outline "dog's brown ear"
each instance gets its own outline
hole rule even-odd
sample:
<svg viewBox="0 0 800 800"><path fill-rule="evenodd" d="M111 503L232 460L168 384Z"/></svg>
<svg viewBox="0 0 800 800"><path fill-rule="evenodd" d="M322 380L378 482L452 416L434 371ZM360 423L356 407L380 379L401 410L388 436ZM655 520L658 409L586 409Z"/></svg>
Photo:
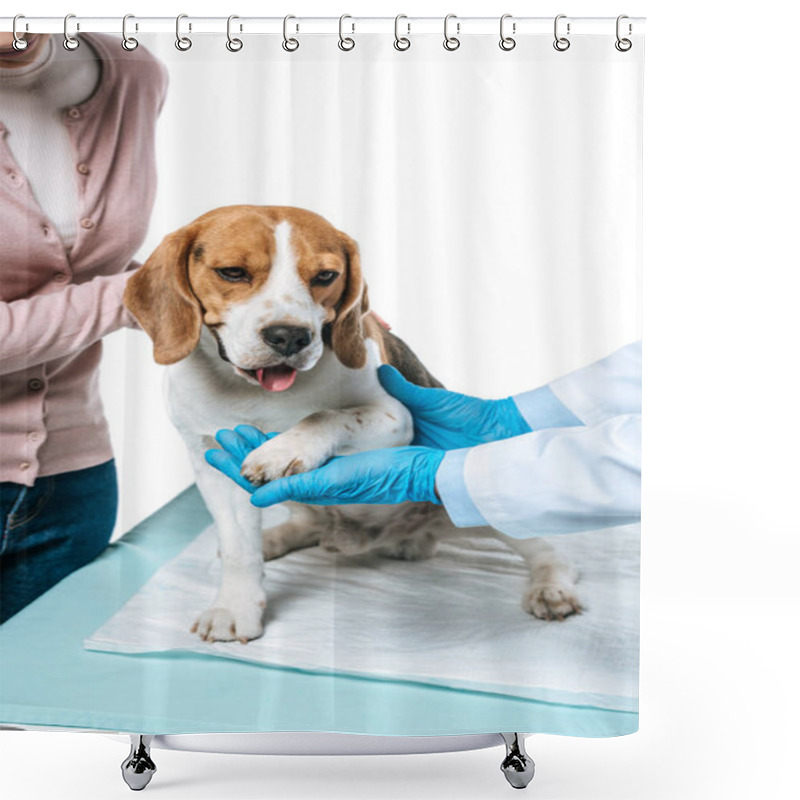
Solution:
<svg viewBox="0 0 800 800"><path fill-rule="evenodd" d="M160 364L172 364L188 356L197 345L201 332L202 316L199 302L191 289L188 276L188 252L194 236L189 228L183 228L163 238L161 243L142 266L134 273L127 283L123 300L125 305L152 340L155 361Z"/></svg>
<svg viewBox="0 0 800 800"><path fill-rule="evenodd" d="M347 264L346 285L338 306L337 315L333 323L331 334L331 343L334 353L343 365L352 369L360 369L366 365L366 351L362 319L368 310L367 293L361 270L360 257L357 243L346 234L340 233Z"/></svg>

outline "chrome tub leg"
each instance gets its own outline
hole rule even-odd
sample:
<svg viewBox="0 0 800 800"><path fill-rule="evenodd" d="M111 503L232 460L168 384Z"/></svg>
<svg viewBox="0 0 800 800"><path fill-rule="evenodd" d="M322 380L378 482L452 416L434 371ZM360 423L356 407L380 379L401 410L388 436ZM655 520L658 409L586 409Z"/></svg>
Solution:
<svg viewBox="0 0 800 800"><path fill-rule="evenodd" d="M501 733L506 745L506 756L500 767L510 785L515 788L522 789L526 787L534 777L535 764L525 751L524 742L524 735L519 733Z"/></svg>
<svg viewBox="0 0 800 800"><path fill-rule="evenodd" d="M141 735L131 734L131 749L128 756L121 765L123 779L132 790L138 791L144 789L149 783L157 768L150 755L150 743L154 737L150 735Z"/></svg>

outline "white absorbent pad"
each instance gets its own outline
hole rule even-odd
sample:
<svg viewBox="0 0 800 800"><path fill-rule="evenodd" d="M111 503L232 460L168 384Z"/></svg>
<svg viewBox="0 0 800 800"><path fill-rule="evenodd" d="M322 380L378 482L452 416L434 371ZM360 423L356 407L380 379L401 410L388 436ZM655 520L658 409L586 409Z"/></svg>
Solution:
<svg viewBox="0 0 800 800"><path fill-rule="evenodd" d="M315 546L265 563L264 571L268 597L265 634L251 642L204 642L189 630L197 615L213 603L221 570L214 527L207 528L173 560L164 564L139 592L83 643L87 649L126 653L180 650L277 666L382 679L397 679L541 700L630 711L637 710L639 630L639 525L549 538L553 545L580 570L579 596L586 609L562 622L538 620L523 610L521 601L530 577L522 559L495 537L470 535L440 542L433 558L416 562L399 561L370 554L352 557L331 554ZM283 519L281 508L275 510L275 523Z"/></svg>

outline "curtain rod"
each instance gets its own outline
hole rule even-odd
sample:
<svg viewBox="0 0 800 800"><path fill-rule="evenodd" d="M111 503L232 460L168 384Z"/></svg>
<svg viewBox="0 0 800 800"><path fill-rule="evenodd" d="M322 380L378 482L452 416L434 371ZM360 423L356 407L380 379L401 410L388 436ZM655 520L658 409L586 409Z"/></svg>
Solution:
<svg viewBox="0 0 800 800"><path fill-rule="evenodd" d="M615 17L576 17L562 16L559 25L570 25L570 35L592 34L615 35L617 21ZM241 16L232 21L232 30L238 33L253 34L282 34L284 30L284 17L249 17ZM87 17L76 15L69 18L69 30L71 34L85 32L122 33L122 17ZM297 16L290 19L290 31L301 34L337 34L340 29L339 17L313 17ZM346 33L392 33L395 28L395 17L364 17L348 15L342 24ZM500 17L456 17L449 22L458 35L497 34L500 22ZM555 17L511 17L506 20L506 26L515 35L538 34L553 34ZM64 17L20 16L17 22L17 33L64 33ZM181 18L181 30L195 34L226 34L228 17L198 17L189 15ZM176 32L176 17L133 17L128 20L128 33ZM443 34L444 17L403 17L400 21L404 35L408 30L412 35ZM625 31L627 35L644 33L645 17L629 17L624 20ZM14 17L0 17L0 30L11 31Z"/></svg>

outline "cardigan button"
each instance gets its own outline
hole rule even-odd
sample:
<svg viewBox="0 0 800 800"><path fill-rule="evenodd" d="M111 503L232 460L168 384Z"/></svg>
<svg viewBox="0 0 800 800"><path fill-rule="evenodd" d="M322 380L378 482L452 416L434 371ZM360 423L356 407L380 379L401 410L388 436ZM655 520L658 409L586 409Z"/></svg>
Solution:
<svg viewBox="0 0 800 800"><path fill-rule="evenodd" d="M77 119L81 117L81 111L77 108L73 107L67 110L67 116L73 119Z"/></svg>
<svg viewBox="0 0 800 800"><path fill-rule="evenodd" d="M77 170L80 174L84 175L88 175L90 171L89 166L85 163L81 163L77 165Z"/></svg>
<svg viewBox="0 0 800 800"><path fill-rule="evenodd" d="M30 467L31 466L30 462L24 462L20 463L19 468L22 471L27 471Z"/></svg>
<svg viewBox="0 0 800 800"><path fill-rule="evenodd" d="M27 386L28 390L33 392L40 391L44 387L44 383L41 379L37 378L33 378L28 381Z"/></svg>
<svg viewBox="0 0 800 800"><path fill-rule="evenodd" d="M88 218L83 218L80 222L81 227L85 229L90 229L94 227L94 221Z"/></svg>
<svg viewBox="0 0 800 800"><path fill-rule="evenodd" d="M67 281L69 277L67 273L59 271L54 274L53 280L57 282L62 283Z"/></svg>

